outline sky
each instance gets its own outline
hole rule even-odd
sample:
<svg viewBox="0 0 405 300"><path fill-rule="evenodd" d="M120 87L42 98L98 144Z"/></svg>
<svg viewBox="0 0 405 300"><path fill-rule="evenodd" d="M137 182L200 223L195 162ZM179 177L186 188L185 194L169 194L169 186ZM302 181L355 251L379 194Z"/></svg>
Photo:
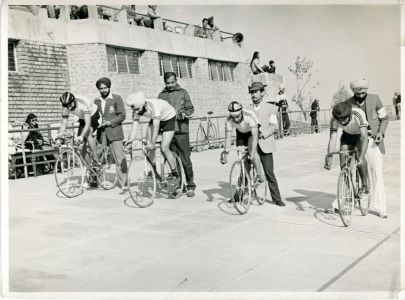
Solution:
<svg viewBox="0 0 405 300"><path fill-rule="evenodd" d="M260 65L267 64L270 59L276 62L277 72L283 74L287 90L287 94L291 97L296 89L295 79L288 70L288 66L293 66L297 55L314 61L313 72L314 83L310 86L312 95L320 99L321 108L329 108L333 94L337 91L340 81L350 91L349 82L358 78L366 78L370 83L369 93L379 94L384 104L392 104L393 93L400 90L400 5L236 5L208 5L200 6L188 5L161 5L156 9L159 14L166 18L199 25L203 17L214 16L215 24L222 30L228 32L241 32L244 36L244 45L246 52L246 59L250 60L255 50L261 53ZM146 6L137 6L138 13L146 12ZM316 82L320 84L312 89Z"/></svg>

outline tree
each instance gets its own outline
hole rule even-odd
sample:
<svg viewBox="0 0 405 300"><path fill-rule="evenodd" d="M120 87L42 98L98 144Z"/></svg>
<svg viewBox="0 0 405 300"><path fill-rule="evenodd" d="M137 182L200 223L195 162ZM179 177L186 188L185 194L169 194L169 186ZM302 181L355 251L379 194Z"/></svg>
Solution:
<svg viewBox="0 0 405 300"><path fill-rule="evenodd" d="M331 104L331 108L337 104L344 101L350 97L350 95L344 84L340 81L339 84L338 91L333 95Z"/></svg>
<svg viewBox="0 0 405 300"><path fill-rule="evenodd" d="M292 102L296 104L301 110L307 110L309 107L310 100L305 94L307 90L308 85L311 81L311 78L313 74L311 69L312 69L314 62L308 59L297 56L294 66L289 66L288 68L291 73L295 76L296 80L297 88L295 93L292 98ZM303 112L305 120L307 119L307 114ZM315 86L320 85L318 81Z"/></svg>

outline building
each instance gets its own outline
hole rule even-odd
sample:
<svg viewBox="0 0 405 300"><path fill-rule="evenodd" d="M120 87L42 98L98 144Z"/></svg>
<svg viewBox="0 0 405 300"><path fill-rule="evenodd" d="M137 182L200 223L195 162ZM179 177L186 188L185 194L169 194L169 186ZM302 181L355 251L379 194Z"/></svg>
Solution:
<svg viewBox="0 0 405 300"><path fill-rule="evenodd" d="M9 87L8 92L9 122L23 121L28 113L34 112L39 116L40 126L60 121L60 111L59 96L66 90L92 98L100 96L94 82L99 78L106 76L112 79L112 91L124 98L134 92L143 91L148 98L156 98L164 86L163 75L165 71L177 72L180 85L188 90L196 109L195 116L202 116L211 109L217 115L225 113L227 105L232 99L245 103L249 101L248 90L249 79L247 59L251 54L245 54L243 45L232 43L232 34L223 32L214 34L212 40L195 36L195 26L170 20L155 19L155 29L138 26L132 23L129 10L103 6L83 6L84 18L76 19L78 7L58 6L58 18L53 18L55 14L55 6L48 6L48 10L37 6L9 6L9 38L8 42L9 66Z"/></svg>

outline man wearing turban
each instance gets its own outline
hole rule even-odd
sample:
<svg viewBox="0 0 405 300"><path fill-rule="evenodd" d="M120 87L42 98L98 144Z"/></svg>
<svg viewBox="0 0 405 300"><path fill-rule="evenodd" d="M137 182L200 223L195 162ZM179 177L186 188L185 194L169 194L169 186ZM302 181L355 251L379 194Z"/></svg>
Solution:
<svg viewBox="0 0 405 300"><path fill-rule="evenodd" d="M375 210L380 217L387 218L386 199L382 169L382 155L385 154L384 137L386 129L388 125L388 117L385 109L378 95L368 93L369 84L366 79L358 79L350 82L350 87L354 94L354 95L345 101L349 103L354 107L360 108L365 112L367 120L369 124L369 145L365 156L367 161L369 177L370 177L370 191L371 203L374 203Z"/></svg>
<svg viewBox="0 0 405 300"><path fill-rule="evenodd" d="M102 123L99 128L97 135L99 140L101 139L103 143L108 145L114 158L117 169L117 175L123 192L127 191L127 165L125 155L122 146L122 141L124 138L122 123L125 119L126 115L125 107L121 96L111 93L110 89L111 87L111 79L104 77L96 81L96 86L100 93L100 97L96 98L94 102L97 106L102 118Z"/></svg>

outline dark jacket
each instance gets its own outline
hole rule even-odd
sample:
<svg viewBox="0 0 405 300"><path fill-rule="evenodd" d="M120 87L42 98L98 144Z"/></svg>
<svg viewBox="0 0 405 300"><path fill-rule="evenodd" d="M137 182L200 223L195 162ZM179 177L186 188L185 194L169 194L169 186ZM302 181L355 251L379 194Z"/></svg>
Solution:
<svg viewBox="0 0 405 300"><path fill-rule="evenodd" d="M124 103L120 95L111 94L112 99L108 98L105 107L104 114L102 113L101 102L102 101L98 98L93 101L98 106L98 111L102 117L103 120L110 121L111 126L105 127L105 132L107 137L109 141L115 141L124 139L122 124L126 117L126 113ZM104 131L103 129L99 131Z"/></svg>
<svg viewBox="0 0 405 300"><path fill-rule="evenodd" d="M158 96L159 99L162 99L167 101L175 108L176 112L176 117L177 121L175 127L175 134L182 134L189 133L189 118L182 118L180 114L184 114L186 116L191 116L194 112L195 109L193 104L187 91L176 84L174 91L168 91L165 87L162 91Z"/></svg>
<svg viewBox="0 0 405 300"><path fill-rule="evenodd" d="M317 113L320 109L319 102L317 101L313 101L313 103L311 105L311 109L310 116L311 118L315 118L317 117Z"/></svg>

